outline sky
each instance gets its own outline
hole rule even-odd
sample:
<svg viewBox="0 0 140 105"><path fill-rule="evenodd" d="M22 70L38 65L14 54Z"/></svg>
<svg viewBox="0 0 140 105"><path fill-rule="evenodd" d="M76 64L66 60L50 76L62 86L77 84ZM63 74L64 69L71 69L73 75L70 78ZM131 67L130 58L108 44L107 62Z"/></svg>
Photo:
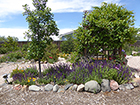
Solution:
<svg viewBox="0 0 140 105"><path fill-rule="evenodd" d="M135 15L135 27L138 28L140 27L140 11L139 7L140 3L140 0L48 0L47 5L48 7L52 9L52 11L51 11L54 15L54 19L59 29L59 35L69 32L78 28L78 27L82 21L83 13L84 10L91 10L93 6L101 6L102 1L103 2L110 3L116 3L119 5L124 5L124 7L131 11L132 9ZM18 37L19 41L26 41L27 39L28 38L24 39L24 34L28 29L28 24L26 21L26 16L23 16L24 9L23 9L22 5L27 4L28 4L31 10L35 9L34 8L32 4L32 0L0 0L0 36L4 36L6 37L10 36L14 37ZM58 36L54 36L52 37L54 40L58 40L59 38Z"/></svg>

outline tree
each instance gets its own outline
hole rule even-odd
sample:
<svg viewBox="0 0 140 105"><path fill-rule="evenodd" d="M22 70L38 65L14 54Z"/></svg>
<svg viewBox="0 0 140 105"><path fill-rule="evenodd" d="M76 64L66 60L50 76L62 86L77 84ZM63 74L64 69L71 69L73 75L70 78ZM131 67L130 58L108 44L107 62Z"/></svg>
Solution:
<svg viewBox="0 0 140 105"><path fill-rule="evenodd" d="M29 28L28 32L25 32L25 36L32 40L31 41L30 46L29 46L27 55L29 59L33 59L38 58L39 64L39 76L41 79L41 67L40 60L43 56L45 52L45 49L48 43L49 45L52 40L53 39L49 36L52 35L58 35L58 29L56 24L54 20L53 19L53 15L50 8L46 6L46 4L48 0L33 0L33 5L35 8L36 9L31 11L28 5L27 4L23 5L25 12L24 11L23 15L27 15L26 20L29 24Z"/></svg>
<svg viewBox="0 0 140 105"><path fill-rule="evenodd" d="M63 41L60 46L62 52L66 53L70 53L69 54L75 50L75 41L74 43L75 39L74 40L73 35L69 34L70 35L65 35L66 41Z"/></svg>
<svg viewBox="0 0 140 105"><path fill-rule="evenodd" d="M83 26L78 27L78 29L74 33L77 40L77 50L81 55L85 55L85 49L88 49L88 52L89 54L98 53L101 48L103 49L103 46L107 46L109 49L113 49L122 47L127 42L131 43L131 44L135 42L134 37L134 35L136 35L138 31L135 27L134 29L134 24L135 18L134 20L134 15L133 11L129 11L125 8L116 4L110 3L112 4L102 3L101 7L93 7L93 11L92 9L91 13L87 12L85 14L85 18L84 18L82 23L80 24Z"/></svg>

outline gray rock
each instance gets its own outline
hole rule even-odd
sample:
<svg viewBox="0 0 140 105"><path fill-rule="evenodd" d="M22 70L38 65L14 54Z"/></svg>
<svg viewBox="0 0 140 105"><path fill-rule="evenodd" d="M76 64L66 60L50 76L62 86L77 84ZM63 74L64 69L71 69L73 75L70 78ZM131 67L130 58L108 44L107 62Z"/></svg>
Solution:
<svg viewBox="0 0 140 105"><path fill-rule="evenodd" d="M101 89L103 92L107 92L105 91L110 92L111 91L110 84L109 80L105 79L103 79L101 85Z"/></svg>
<svg viewBox="0 0 140 105"><path fill-rule="evenodd" d="M66 85L64 89L67 90L72 86L73 86L73 84L69 84L67 85Z"/></svg>
<svg viewBox="0 0 140 105"><path fill-rule="evenodd" d="M134 87L132 84L131 84L124 84L125 88L130 90L135 88Z"/></svg>
<svg viewBox="0 0 140 105"><path fill-rule="evenodd" d="M60 87L56 84L53 88L53 92L57 92L59 88Z"/></svg>
<svg viewBox="0 0 140 105"><path fill-rule="evenodd" d="M100 86L97 81L92 80L86 83L85 84L85 91L91 92L94 93L99 93L101 89Z"/></svg>
<svg viewBox="0 0 140 105"><path fill-rule="evenodd" d="M44 87L45 91L51 91L53 89L53 85L52 84L48 84Z"/></svg>
<svg viewBox="0 0 140 105"><path fill-rule="evenodd" d="M127 90L126 89L124 85L122 84L123 85L119 85L119 89L123 91Z"/></svg>
<svg viewBox="0 0 140 105"><path fill-rule="evenodd" d="M84 90L85 86L82 84L80 84L77 88L78 93L79 92L82 92Z"/></svg>
<svg viewBox="0 0 140 105"><path fill-rule="evenodd" d="M74 86L73 84L72 90L76 91L78 86L76 83Z"/></svg>
<svg viewBox="0 0 140 105"><path fill-rule="evenodd" d="M30 87L29 85L29 90L32 91L36 91L36 92L41 90L40 87L39 87L35 85L31 85Z"/></svg>
<svg viewBox="0 0 140 105"><path fill-rule="evenodd" d="M65 91L65 89L63 88L59 88L58 93L64 93Z"/></svg>

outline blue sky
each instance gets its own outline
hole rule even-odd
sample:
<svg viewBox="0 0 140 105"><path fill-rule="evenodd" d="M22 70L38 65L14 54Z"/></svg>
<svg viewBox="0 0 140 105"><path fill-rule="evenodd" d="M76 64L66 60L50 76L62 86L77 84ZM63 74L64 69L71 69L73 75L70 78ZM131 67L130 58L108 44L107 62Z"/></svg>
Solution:
<svg viewBox="0 0 140 105"><path fill-rule="evenodd" d="M48 0L47 5L48 6L51 8L54 15L54 19L56 22L60 31L59 30L59 34L62 34L71 31L75 29L79 26L82 21L83 13L84 10L90 10L92 6L100 6L102 2L112 3L116 3L120 5L122 5L129 10L133 10L133 13L134 11L136 21L134 26L138 28L139 26L140 28L140 11L139 7L140 3L140 0ZM23 33L28 30L28 24L25 19L27 17L22 15L22 12L24 12L22 5L27 4L31 7L31 10L35 8L33 7L32 3L32 0L0 0L0 36L5 36L5 37L9 36L13 36L18 37L19 41L24 41L28 39L24 39L24 35ZM55 36L53 38L54 40L58 40L59 38Z"/></svg>

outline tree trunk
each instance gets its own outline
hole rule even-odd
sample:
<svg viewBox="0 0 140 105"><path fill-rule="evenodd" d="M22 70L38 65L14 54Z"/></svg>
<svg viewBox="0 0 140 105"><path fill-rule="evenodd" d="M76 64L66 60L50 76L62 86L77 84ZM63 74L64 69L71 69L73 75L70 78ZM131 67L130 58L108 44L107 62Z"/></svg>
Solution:
<svg viewBox="0 0 140 105"><path fill-rule="evenodd" d="M40 58L38 59L39 63L39 78L42 78L41 71L41 69Z"/></svg>

